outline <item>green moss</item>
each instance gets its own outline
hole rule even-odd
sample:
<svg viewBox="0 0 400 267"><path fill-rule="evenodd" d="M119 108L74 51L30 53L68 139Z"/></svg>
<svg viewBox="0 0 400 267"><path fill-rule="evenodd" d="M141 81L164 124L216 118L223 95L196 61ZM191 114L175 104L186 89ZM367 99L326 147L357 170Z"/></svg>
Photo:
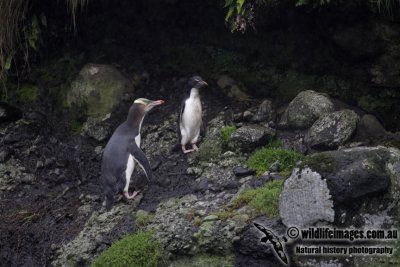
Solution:
<svg viewBox="0 0 400 267"><path fill-rule="evenodd" d="M143 210L139 210L136 212L135 221L137 226L139 227L143 227L149 224L152 220L154 216L153 214L149 214L149 213Z"/></svg>
<svg viewBox="0 0 400 267"><path fill-rule="evenodd" d="M216 135L212 137L210 137L204 141L201 145L198 153L197 154L198 159L203 162L207 162L211 159L218 157L222 152L222 147L221 138L219 134Z"/></svg>
<svg viewBox="0 0 400 267"><path fill-rule="evenodd" d="M232 267L234 266L233 261L233 257L230 255L226 256L206 255L200 255L193 257L180 259L171 263L169 266L172 267L183 267L181 266L190 267Z"/></svg>
<svg viewBox="0 0 400 267"><path fill-rule="evenodd" d="M37 86L29 84L23 84L17 91L17 99L21 102L29 103L31 102L35 102L40 94L39 89Z"/></svg>
<svg viewBox="0 0 400 267"><path fill-rule="evenodd" d="M134 267L153 267L158 266L162 254L160 245L153 239L151 232L138 232L134 234L129 234L115 243L94 260L90 267L106 267L108 266L119 267L131 266Z"/></svg>
<svg viewBox="0 0 400 267"><path fill-rule="evenodd" d="M83 122L80 121L76 119L72 118L69 121L70 128L72 133L76 135L80 134L81 131L83 126Z"/></svg>
<svg viewBox="0 0 400 267"><path fill-rule="evenodd" d="M231 134L235 132L237 128L234 126L227 126L225 127L224 127L220 130L221 134L222 144L227 146L230 140Z"/></svg>
<svg viewBox="0 0 400 267"><path fill-rule="evenodd" d="M282 187L284 182L283 180L274 180L267 183L263 186L255 189L245 191L238 196L231 204L231 208L238 208L247 204L256 209L259 214L265 214L270 217L274 217L278 216L279 212L278 204L279 196Z"/></svg>
<svg viewBox="0 0 400 267"><path fill-rule="evenodd" d="M304 155L294 151L277 148L278 144L279 143L275 142L271 144L271 145L256 151L249 158L246 163L248 167L249 167L257 172L255 173L259 176L266 172L274 162L279 161L280 165L280 170L282 175L290 173L293 168L298 160L302 160L304 157Z"/></svg>
<svg viewBox="0 0 400 267"><path fill-rule="evenodd" d="M226 221L224 220L226 220L230 218L231 218L236 215L236 212L235 212L231 210L226 210L222 211L219 211L211 214L216 214L214 215L218 216L218 219Z"/></svg>

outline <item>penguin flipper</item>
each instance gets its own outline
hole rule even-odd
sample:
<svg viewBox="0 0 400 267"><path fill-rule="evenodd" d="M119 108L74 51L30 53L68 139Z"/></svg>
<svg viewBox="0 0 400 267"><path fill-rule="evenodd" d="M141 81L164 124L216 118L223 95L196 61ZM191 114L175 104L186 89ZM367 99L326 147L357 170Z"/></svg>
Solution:
<svg viewBox="0 0 400 267"><path fill-rule="evenodd" d="M129 144L129 152L133 157L135 161L139 164L144 171L149 182L152 183L153 181L153 173L149 162L146 156L142 150L137 145L135 141L133 139Z"/></svg>

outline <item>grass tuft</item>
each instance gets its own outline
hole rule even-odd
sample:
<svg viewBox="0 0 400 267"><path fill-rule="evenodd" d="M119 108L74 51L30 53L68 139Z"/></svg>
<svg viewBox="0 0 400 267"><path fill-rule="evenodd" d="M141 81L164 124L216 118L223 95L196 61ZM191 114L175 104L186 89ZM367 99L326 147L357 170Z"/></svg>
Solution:
<svg viewBox="0 0 400 267"><path fill-rule="evenodd" d="M279 214L279 209L278 205L279 197L284 181L282 180L274 180L267 183L263 186L258 188L245 191L240 194L231 204L231 208L236 209L245 205L249 205L255 209L256 209L259 214L264 214L270 217L277 217Z"/></svg>
<svg viewBox="0 0 400 267"><path fill-rule="evenodd" d="M118 267L134 266L147 267L155 267L159 265L162 253L160 245L153 239L151 232L138 232L134 234L129 234L120 240L116 242L109 248L96 258L90 266L93 267L105 267L109 266Z"/></svg>
<svg viewBox="0 0 400 267"><path fill-rule="evenodd" d="M235 132L237 128L234 126L228 126L221 128L221 132L222 144L224 145L228 145L230 141L231 134Z"/></svg>
<svg viewBox="0 0 400 267"><path fill-rule="evenodd" d="M268 146L264 148L258 150L252 154L246 162L247 166L256 171L256 174L259 176L269 169L274 162L279 161L280 165L280 171L282 176L283 174L286 178L290 174L296 162L303 159L304 155L295 151L280 148L280 144L279 141L275 141Z"/></svg>

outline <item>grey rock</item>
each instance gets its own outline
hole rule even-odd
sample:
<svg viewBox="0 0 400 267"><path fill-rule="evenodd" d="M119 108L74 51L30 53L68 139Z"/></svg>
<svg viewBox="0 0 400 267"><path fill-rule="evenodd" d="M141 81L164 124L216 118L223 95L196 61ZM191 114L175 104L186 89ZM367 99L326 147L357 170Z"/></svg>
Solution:
<svg viewBox="0 0 400 267"><path fill-rule="evenodd" d="M44 167L44 165L43 161L40 161L40 160L36 162L36 168L39 169Z"/></svg>
<svg viewBox="0 0 400 267"><path fill-rule="evenodd" d="M124 93L132 90L128 80L114 67L109 65L88 64L83 67L75 81L72 82L71 89L67 93L67 105L71 107L76 106L80 107L82 106L86 106L88 116L98 118L112 112L115 107L119 104L123 97Z"/></svg>
<svg viewBox="0 0 400 267"><path fill-rule="evenodd" d="M380 123L376 117L370 114L365 114L361 119L358 125L358 135L362 140L367 139L376 141L384 139L388 136L389 133L385 130L381 123Z"/></svg>
<svg viewBox="0 0 400 267"><path fill-rule="evenodd" d="M82 129L82 133L100 142L106 140L111 134L111 130L109 126L101 119L97 118L88 118L88 119L83 125Z"/></svg>
<svg viewBox="0 0 400 267"><path fill-rule="evenodd" d="M269 171L274 172L279 172L280 168L280 163L278 160L276 161L270 165Z"/></svg>
<svg viewBox="0 0 400 267"><path fill-rule="evenodd" d="M310 127L315 121L323 115L329 113L333 112L334 106L330 99L324 95L311 90L307 90L300 93L291 101L284 113L278 125L283 128L300 129L306 129Z"/></svg>
<svg viewBox="0 0 400 267"><path fill-rule="evenodd" d="M310 147L315 148L336 148L338 147L350 139L356 129L357 125L359 121L359 116L352 110L345 109L339 111L324 115L317 120L312 126L309 130L308 134L308 138L306 140Z"/></svg>
<svg viewBox="0 0 400 267"><path fill-rule="evenodd" d="M275 121L276 117L276 112L273 107L272 102L269 100L264 100L260 105L255 115L253 116L252 121L255 122L264 122Z"/></svg>
<svg viewBox="0 0 400 267"><path fill-rule="evenodd" d="M13 190L22 184L27 184L29 185L34 183L36 179L34 175L27 173L25 169L19 161L11 157L8 161L0 164L0 191L11 191Z"/></svg>
<svg viewBox="0 0 400 267"><path fill-rule="evenodd" d="M282 222L287 226L291 226L295 225L301 227L312 225L312 224L321 220L331 222L333 222L335 213L333 207L333 203L326 180L322 179L320 174L308 168L301 170L295 168L290 177L285 182L279 198L279 209Z"/></svg>
<svg viewBox="0 0 400 267"><path fill-rule="evenodd" d="M133 203L129 203L129 205L116 205L108 212L101 213L97 211L93 212L89 219L88 219L80 233L72 240L63 244L55 253L53 261L51 263L52 266L77 266L80 264L88 265L92 259L100 253L105 247L100 248L102 244L102 239L120 222L124 215L128 214L132 214L140 201L141 196L138 196ZM88 206L82 207L81 214L87 214L90 207Z"/></svg>
<svg viewBox="0 0 400 267"><path fill-rule="evenodd" d="M3 163L7 161L11 158L11 150L7 148L2 148L0 151L0 163Z"/></svg>
<svg viewBox="0 0 400 267"><path fill-rule="evenodd" d="M247 110L243 113L243 120L246 121L250 121L253 117L254 115L251 111Z"/></svg>
<svg viewBox="0 0 400 267"><path fill-rule="evenodd" d="M207 180L205 179L203 179L195 185L194 190L196 192L204 192L209 189L209 184Z"/></svg>
<svg viewBox="0 0 400 267"><path fill-rule="evenodd" d="M255 148L263 146L267 144L268 140L272 139L275 135L275 130L273 129L256 125L247 125L249 126L244 126L235 131L231 136L231 140L234 146L238 146L241 150L245 152L249 152L255 149Z"/></svg>

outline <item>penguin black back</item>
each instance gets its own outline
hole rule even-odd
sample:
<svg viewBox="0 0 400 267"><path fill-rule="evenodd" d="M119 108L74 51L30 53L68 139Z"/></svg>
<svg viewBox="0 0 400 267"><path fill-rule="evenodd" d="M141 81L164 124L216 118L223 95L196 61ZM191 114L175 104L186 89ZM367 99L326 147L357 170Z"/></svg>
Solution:
<svg viewBox="0 0 400 267"><path fill-rule="evenodd" d="M131 199L135 195L129 195L128 189L131 176L134 169L134 162L138 162L143 169L149 181L152 181L152 173L149 162L140 147L141 138L140 133L141 126L146 113L154 107L163 103L163 100L153 101L142 98L138 98L129 109L127 118L122 124L117 127L107 144L104 150L101 169L103 190L105 197L105 202L107 210L111 210L115 191L123 191L124 195L127 199Z"/></svg>

